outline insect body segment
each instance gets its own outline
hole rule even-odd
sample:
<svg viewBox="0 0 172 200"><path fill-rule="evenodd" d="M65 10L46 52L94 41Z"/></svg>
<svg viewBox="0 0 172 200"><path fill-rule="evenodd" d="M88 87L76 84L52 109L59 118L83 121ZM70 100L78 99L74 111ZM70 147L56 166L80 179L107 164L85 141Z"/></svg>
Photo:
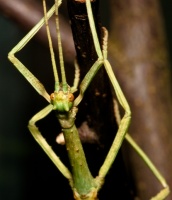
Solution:
<svg viewBox="0 0 172 200"><path fill-rule="evenodd" d="M51 103L53 105L53 109L59 112L67 112L72 108L74 99L74 95L70 92L70 87L67 88L69 88L67 92L62 91L64 90L59 90L57 93L56 91L50 95Z"/></svg>

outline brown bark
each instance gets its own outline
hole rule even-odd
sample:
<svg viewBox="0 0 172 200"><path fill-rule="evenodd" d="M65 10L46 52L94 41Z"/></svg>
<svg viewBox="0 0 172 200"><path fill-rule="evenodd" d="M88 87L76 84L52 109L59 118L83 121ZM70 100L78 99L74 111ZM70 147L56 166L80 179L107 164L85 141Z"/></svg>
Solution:
<svg viewBox="0 0 172 200"><path fill-rule="evenodd" d="M79 106L79 112L77 115L77 121L79 121L79 133L82 129L82 134L91 139L87 142L94 142L94 137L90 138L90 136L94 131L94 135L98 136L98 142L102 148L93 152L89 151L90 146L88 144L88 150L86 147L86 154L89 152L87 158L89 166L91 171L96 171L93 174L97 175L99 169L103 162L113 140L115 136L116 130L116 122L114 117L113 108L113 104L111 90L108 77L105 70L103 65L92 81L84 95L84 99ZM97 56L93 42L88 21L85 2L72 0L67 0L68 4L69 16L74 39L78 62L80 66L81 74L81 81L85 75L97 59ZM117 198L126 199L130 200L131 196L128 189L126 185L126 181L125 172L123 161L121 158L121 154L119 153L115 161L113 169L110 170L111 176L111 180L106 178L105 184L99 195L100 199L111 198ZM95 23L100 42L102 37L101 32L101 24L99 14L99 1L97 0L92 1L92 6ZM84 125L86 121L87 126ZM97 161L94 162L95 157ZM90 155L94 155L94 159L92 156ZM91 156L92 158L90 161Z"/></svg>
<svg viewBox="0 0 172 200"><path fill-rule="evenodd" d="M90 85L88 89L84 95L84 104L81 103L81 114L78 118L82 121L87 121L89 127L97 134L105 140L105 132L109 132L109 137L113 131L112 130L112 124L114 124L114 119L113 112L111 112L113 109L112 95L111 94L109 81L106 73L103 66L96 75ZM76 50L77 54L77 59L80 66L80 75L82 80L91 67L98 58L93 42L92 36L89 25L88 20L85 3L77 1L68 0L68 6L69 14L74 40ZM101 25L99 15L99 1L94 1L92 4L93 12L99 37L101 38Z"/></svg>
<svg viewBox="0 0 172 200"><path fill-rule="evenodd" d="M137 142L148 155L165 177L169 185L172 187L172 176L171 172L172 166L172 161L171 157L172 151L172 122L171 124L172 115L171 71L170 71L163 24L159 5L157 0L141 0L137 1L133 0L123 0L119 1L111 1L111 15L110 49L111 61L113 62L114 70L118 78L131 107L132 115L132 123L129 132ZM124 150L130 173L133 177L136 189L137 196L142 199L148 199L157 193L161 188L159 183L137 155L136 154L129 145L125 145ZM172 194L171 194L168 199L172 199Z"/></svg>

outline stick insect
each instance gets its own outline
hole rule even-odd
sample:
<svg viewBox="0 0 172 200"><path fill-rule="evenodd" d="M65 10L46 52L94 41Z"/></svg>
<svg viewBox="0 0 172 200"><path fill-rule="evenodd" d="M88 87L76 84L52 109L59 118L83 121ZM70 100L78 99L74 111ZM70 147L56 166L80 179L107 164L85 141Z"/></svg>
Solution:
<svg viewBox="0 0 172 200"><path fill-rule="evenodd" d="M74 98L73 94L77 89L79 82L79 76L77 63L75 63L76 70L74 84L71 88L67 83L65 72L59 27L58 9L61 3L61 0L55 0L55 3L49 11L46 10L46 0L43 0L44 17L33 28L9 53L8 58L13 64L42 97L43 96L48 102L50 104L36 114L30 119L28 127L32 135L62 174L69 180L69 183L73 191L74 198L77 200L93 200L97 199L97 195L103 184L104 179L115 159L124 139L125 138L132 146L148 166L160 182L164 188L156 196L150 199L155 200L161 200L168 196L169 190L168 186L165 180L150 160L135 142L127 132L131 118L131 112L127 101L123 93L113 72L110 64L107 58L107 46L108 34L107 30L103 27L104 36L102 50L100 46L94 22L90 0L83 1L86 5L87 12L91 31L96 52L98 56L97 60L86 74L79 87L79 94L77 98ZM78 109L78 105L82 101L84 94L95 75L102 66L104 66L115 92L120 105L122 106L125 112L125 113L121 120L118 110L117 104L115 104L117 120L119 127L118 131L107 156L103 164L100 169L96 178L93 177L88 167L82 146L79 138L77 129L75 125L75 120ZM46 27L54 76L55 82L54 92L50 95L47 92L43 85L39 81L14 55L21 50L39 30L45 23ZM35 124L38 121L47 116L52 110L55 110L56 114L64 135L66 147L71 165L71 173L69 170L61 161L43 137ZM59 53L61 77L62 81L59 80L59 76L57 70L54 53L50 32L48 24L48 19L55 13L56 19L56 24Z"/></svg>

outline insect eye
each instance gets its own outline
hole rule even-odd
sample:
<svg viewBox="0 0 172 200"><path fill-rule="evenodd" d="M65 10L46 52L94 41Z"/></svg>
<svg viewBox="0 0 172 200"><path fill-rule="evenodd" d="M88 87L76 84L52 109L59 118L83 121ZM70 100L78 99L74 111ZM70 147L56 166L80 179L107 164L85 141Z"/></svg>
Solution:
<svg viewBox="0 0 172 200"><path fill-rule="evenodd" d="M68 93L68 98L70 102L73 102L74 100L74 96L71 92L69 95Z"/></svg>
<svg viewBox="0 0 172 200"><path fill-rule="evenodd" d="M50 99L53 100L54 100L55 96L53 92L50 96Z"/></svg>

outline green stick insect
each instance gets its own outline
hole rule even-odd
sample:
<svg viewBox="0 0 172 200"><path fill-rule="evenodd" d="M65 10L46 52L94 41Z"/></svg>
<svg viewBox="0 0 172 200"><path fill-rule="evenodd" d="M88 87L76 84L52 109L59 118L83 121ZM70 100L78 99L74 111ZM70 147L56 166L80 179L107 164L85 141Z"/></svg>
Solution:
<svg viewBox="0 0 172 200"><path fill-rule="evenodd" d="M107 44L108 34L107 30L103 27L104 34L102 50L101 49L97 35L93 18L90 0L83 1L86 5L87 12L95 48L98 56L97 60L86 74L79 87L79 95L75 100L73 94L77 90L79 79L79 75L77 63L75 63L76 70L74 84L71 88L67 83L66 80L63 58L59 27L58 12L58 8L61 4L61 0L55 0L55 4L47 13L46 8L46 1L43 0L44 16L36 25L9 53L8 58L34 88L41 95L48 101L49 105L47 106L31 118L28 127L33 136L58 169L69 181L69 183L73 191L74 198L77 200L96 200L99 191L103 185L104 179L114 161L121 146L124 138L129 142L152 171L164 188L156 196L150 199L155 200L163 200L169 193L169 188L165 180L160 173L145 154L129 135L127 132L131 118L131 111L126 99L120 87L109 62L107 59ZM115 108L117 120L119 127L118 131L107 156L103 164L100 169L96 178L92 177L91 173L88 167L82 146L79 138L77 129L75 125L75 120L78 109L77 107L83 98L85 92L97 72L104 64L104 66L115 92L118 100L125 112L125 113L121 120L118 110L117 104L115 102ZM15 53L19 52L39 30L44 24L46 25L53 70L55 82L54 92L49 96L44 87L34 75L15 57ZM64 135L66 148L67 150L71 166L71 173L68 169L61 161L41 134L35 124L35 123L48 115L52 110L56 110L56 114ZM59 53L61 76L62 80L60 83L54 55L53 47L48 24L48 20L55 12Z"/></svg>

